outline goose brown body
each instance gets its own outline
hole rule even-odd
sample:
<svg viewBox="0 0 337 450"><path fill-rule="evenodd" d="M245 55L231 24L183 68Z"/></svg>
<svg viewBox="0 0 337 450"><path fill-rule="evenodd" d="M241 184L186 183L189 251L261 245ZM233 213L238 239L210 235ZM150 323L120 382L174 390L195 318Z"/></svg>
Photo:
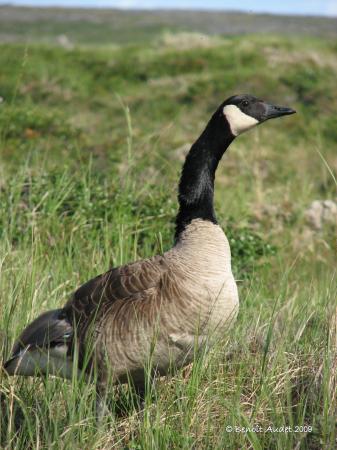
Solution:
<svg viewBox="0 0 337 450"><path fill-rule="evenodd" d="M187 227L178 243L170 250L162 255L113 270L92 281L90 286L85 286L77 291L66 307L74 311L76 315L81 316L86 328L91 319L90 314L86 316L87 303L100 302L99 315L95 317L95 331L97 335L95 342L99 378L102 383L106 382L107 377L123 382L130 376L136 384L142 383L147 360L150 354L153 367L160 373L167 373L170 366L179 367L189 363L193 355L194 348L207 338L216 339L235 318L238 306L238 296L236 284L231 269L230 250L228 242L221 228L217 225L196 219ZM105 364L107 359L112 364ZM80 326L78 333L82 335Z"/></svg>

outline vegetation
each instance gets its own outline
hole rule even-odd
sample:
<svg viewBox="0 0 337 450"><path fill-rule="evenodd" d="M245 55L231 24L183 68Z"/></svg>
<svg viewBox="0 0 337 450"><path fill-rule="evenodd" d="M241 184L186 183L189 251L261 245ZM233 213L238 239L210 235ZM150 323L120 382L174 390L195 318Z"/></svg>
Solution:
<svg viewBox="0 0 337 450"><path fill-rule="evenodd" d="M216 205L219 220L231 242L235 275L239 284L241 305L237 324L216 348L197 358L193 366L149 387L144 411L139 412L127 387L116 388L111 399L111 414L96 424L94 387L77 380L8 378L0 372L0 448L124 449L249 449L334 449L336 444L336 323L336 230L330 225L317 232L306 226L305 211L314 199L334 199L336 195L336 119L337 99L335 94L337 39L255 35L229 37L163 33L159 30L147 45L135 39L123 45L64 48L51 45L9 43L0 45L0 97L0 241L0 363L8 354L14 339L26 324L44 310L61 306L78 285L113 266L169 249L172 242L178 174L186 152L217 105L230 94L246 92L297 108L298 115L272 122L238 139L226 154L217 172ZM259 425L263 431L248 429ZM283 433L281 427L293 428Z"/></svg>
<svg viewBox="0 0 337 450"><path fill-rule="evenodd" d="M242 13L234 11L218 11L214 12L191 10L140 10L136 11L112 9L32 8L22 7L12 7L8 5L0 6L0 40L7 42L20 42L24 41L44 43L58 43L69 45L76 44L93 46L102 45L126 44L132 42L150 42L163 32L189 32L204 33L212 35L235 35L256 33L267 34L293 34L336 38L337 32L337 17L294 16Z"/></svg>

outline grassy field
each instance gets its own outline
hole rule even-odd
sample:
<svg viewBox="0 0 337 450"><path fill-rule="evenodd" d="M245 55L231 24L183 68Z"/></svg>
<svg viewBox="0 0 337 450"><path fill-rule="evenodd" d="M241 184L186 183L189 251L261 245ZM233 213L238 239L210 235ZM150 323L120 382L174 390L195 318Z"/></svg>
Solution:
<svg viewBox="0 0 337 450"><path fill-rule="evenodd" d="M70 43L77 45L108 45L113 43L122 44L133 42L149 42L164 31L175 32L195 32L216 35L238 35L255 33L262 34L292 34L336 38L337 34L337 17L328 18L308 16L286 16L233 12L217 12L178 10L129 11L105 9L89 9L35 8L0 6L0 40L4 42L20 42L24 40L29 42L58 43L63 41L62 36L66 35Z"/></svg>
<svg viewBox="0 0 337 450"><path fill-rule="evenodd" d="M144 411L139 412L127 387L114 390L110 415L97 425L94 409L95 389L76 380L8 378L0 371L0 448L37 449L304 449L335 449L337 436L336 427L337 318L336 313L336 228L327 225L317 232L308 226L305 212L313 200L336 198L337 126L336 114L337 38L274 35L221 36L171 32L161 26L145 43L133 35L133 42L85 45L23 44L17 35L15 42L0 44L0 293L0 363L5 359L18 332L42 311L62 305L76 286L111 267L160 252L171 247L176 203L177 180L184 156L219 103L234 93L249 92L270 101L295 107L298 115L271 122L239 138L227 152L218 170L216 184L216 211L232 247L233 267L240 291L240 314L234 328L215 349L197 359L194 365L170 378L158 380L148 393Z"/></svg>

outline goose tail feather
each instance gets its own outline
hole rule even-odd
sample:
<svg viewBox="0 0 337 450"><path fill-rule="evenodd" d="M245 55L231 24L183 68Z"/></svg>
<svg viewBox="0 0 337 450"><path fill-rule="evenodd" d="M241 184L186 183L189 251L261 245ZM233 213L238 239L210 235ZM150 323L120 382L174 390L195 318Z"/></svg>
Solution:
<svg viewBox="0 0 337 450"><path fill-rule="evenodd" d="M72 370L72 364L70 356L69 347L73 337L73 328L66 315L63 309L56 309L42 314L26 327L15 343L12 350L10 358L5 362L3 367L8 375L22 375L31 376L45 374L57 375L70 378Z"/></svg>

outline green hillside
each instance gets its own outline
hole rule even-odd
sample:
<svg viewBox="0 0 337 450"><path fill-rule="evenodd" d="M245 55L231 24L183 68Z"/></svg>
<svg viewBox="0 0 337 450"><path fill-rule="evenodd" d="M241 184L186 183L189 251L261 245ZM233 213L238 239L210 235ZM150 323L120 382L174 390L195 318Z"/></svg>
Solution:
<svg viewBox="0 0 337 450"><path fill-rule="evenodd" d="M79 381L8 378L0 372L1 413L0 418L0 448L125 449L333 449L336 443L336 228L327 222L318 230L308 225L307 210L313 201L336 199L337 142L336 97L337 37L271 34L223 35L196 33L194 29L171 30L160 25L153 34L139 25L139 35L108 45L105 40L86 38L82 46L70 39L25 43L17 36L0 44L0 316L0 360L6 357L18 332L41 311L61 306L79 284L111 267L166 250L171 246L176 202L177 181L184 156L219 103L232 94L249 92L272 102L293 106L299 114L269 123L237 139L226 154L218 170L216 184L216 208L219 220L231 242L234 272L240 289L240 314L233 331L213 350L200 358L188 370L158 381L141 414L133 406L134 399L126 387L116 389L112 397L111 414L97 426L94 415L95 389ZM290 426L293 432L270 431L268 427ZM262 426L264 433L234 428ZM83 28L81 32L89 36L92 30ZM68 24L68 38L74 29Z"/></svg>
<svg viewBox="0 0 337 450"><path fill-rule="evenodd" d="M164 31L173 32L194 32L215 35L245 35L255 33L264 35L268 34L301 35L323 37L337 39L337 17L287 16L264 14L255 14L230 11L153 10L133 10L52 8L36 8L0 6L0 40L6 42L19 42L23 40L30 42L57 43L63 43L65 35L71 44L80 45L101 45L126 44L132 42L150 42Z"/></svg>

